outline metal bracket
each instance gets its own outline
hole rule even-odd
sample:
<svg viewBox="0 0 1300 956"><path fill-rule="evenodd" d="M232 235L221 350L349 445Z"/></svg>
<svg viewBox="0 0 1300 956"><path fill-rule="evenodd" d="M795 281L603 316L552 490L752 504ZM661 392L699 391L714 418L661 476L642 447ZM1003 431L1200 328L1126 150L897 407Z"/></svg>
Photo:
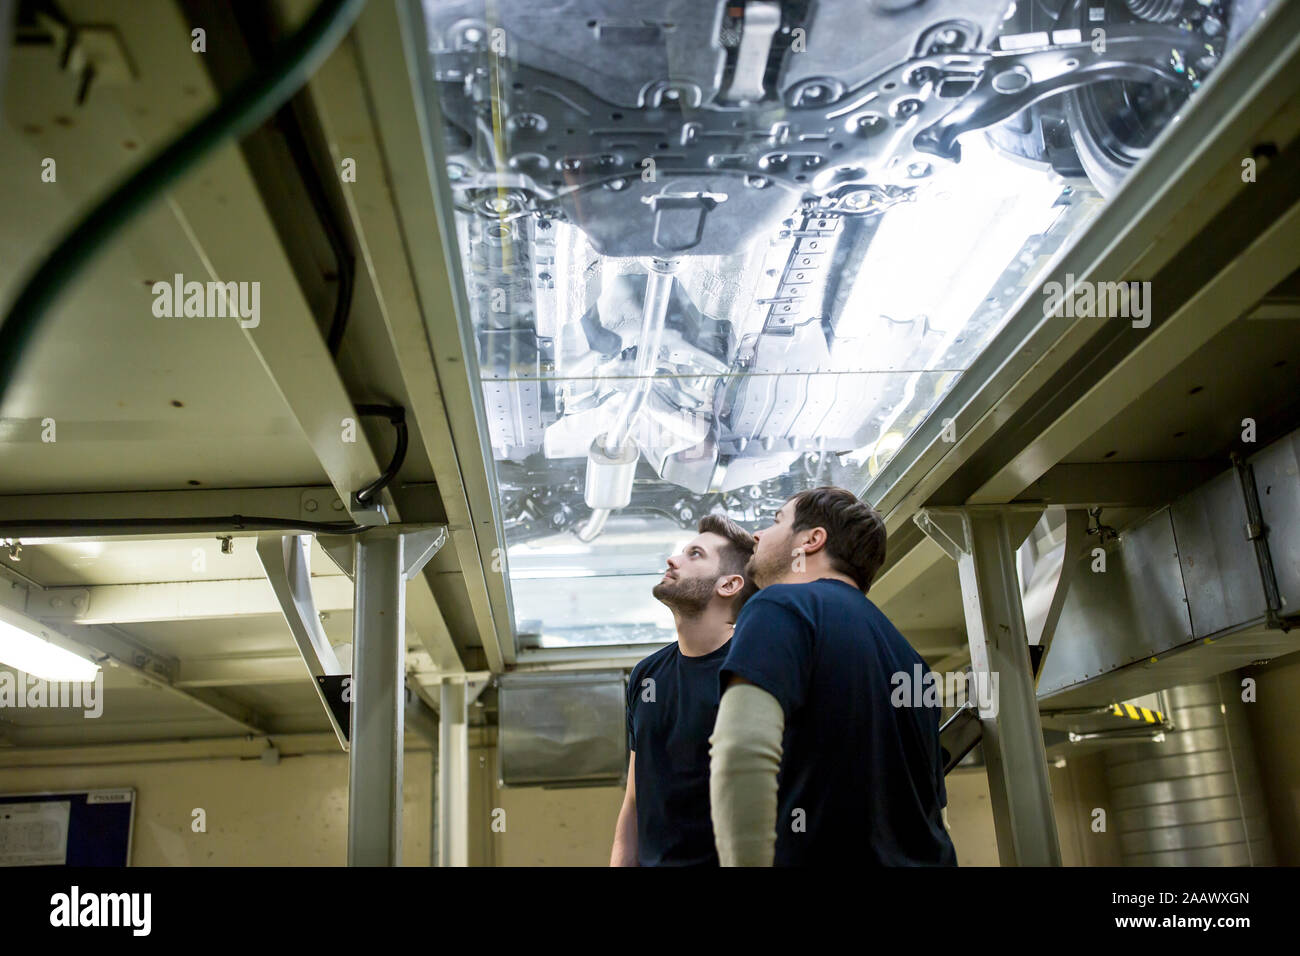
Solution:
<svg viewBox="0 0 1300 956"><path fill-rule="evenodd" d="M416 576L428 562L447 542L447 532L444 525L398 524L386 526L385 531L401 533L404 538L404 577L409 580ZM316 540L338 568L350 578L354 578L354 568L356 535L317 534Z"/></svg>
<svg viewBox="0 0 1300 956"><path fill-rule="evenodd" d="M914 523L954 561L969 550L967 533L960 514L949 513L935 509L922 509L913 516Z"/></svg>
<svg viewBox="0 0 1300 956"><path fill-rule="evenodd" d="M354 492L351 497L349 510L352 518L356 523L362 525L385 526L389 524L389 518L385 507L380 501L361 501L358 494Z"/></svg>
<svg viewBox="0 0 1300 956"><path fill-rule="evenodd" d="M1239 480L1247 515L1244 535L1253 544L1266 601L1265 619L1267 627L1287 632L1294 627L1300 626L1300 615L1280 615L1282 604L1271 553L1267 540L1268 530L1264 523L1252 464L1244 461L1240 454L1233 452L1230 457Z"/></svg>
<svg viewBox="0 0 1300 956"><path fill-rule="evenodd" d="M351 580L354 576L354 550L355 538L351 535L336 535L316 534L317 542L337 567Z"/></svg>
<svg viewBox="0 0 1300 956"><path fill-rule="evenodd" d="M978 54L966 54L960 68L955 70L935 56L912 67L911 77L916 85L938 82L946 74L975 84L939 122L919 132L913 146L955 162L960 160L959 136L966 132L990 127L1012 116L1038 100L1063 91L1107 79L1187 82L1165 63L1171 48L1187 53L1201 52L1204 40L1195 34L1162 24L1109 25L1105 53L1097 53L1089 42L1057 44L1045 49L987 54L981 61Z"/></svg>
<svg viewBox="0 0 1300 956"><path fill-rule="evenodd" d="M1066 532L1060 572L1037 645L1042 648L1034 669L1035 689L1044 670L1044 664L1051 647L1077 565L1080 553L1084 550L1087 535L1092 531L1086 527L1087 521L1085 512L1075 509L1066 511Z"/></svg>
<svg viewBox="0 0 1300 956"><path fill-rule="evenodd" d="M969 515L1002 513L1007 515L1012 548L1018 547L1041 517L1046 506L1037 503L1003 504L926 507L912 516L916 525L954 560L971 553L971 531Z"/></svg>
<svg viewBox="0 0 1300 956"><path fill-rule="evenodd" d="M403 540L404 577L409 580L418 574L432 557L443 547L447 539L446 526L439 527L404 533Z"/></svg>
<svg viewBox="0 0 1300 956"><path fill-rule="evenodd" d="M310 535L258 535L257 553L312 680L313 686L342 749L348 751L347 734L340 725L317 677L341 675L343 670L321 624L310 586Z"/></svg>

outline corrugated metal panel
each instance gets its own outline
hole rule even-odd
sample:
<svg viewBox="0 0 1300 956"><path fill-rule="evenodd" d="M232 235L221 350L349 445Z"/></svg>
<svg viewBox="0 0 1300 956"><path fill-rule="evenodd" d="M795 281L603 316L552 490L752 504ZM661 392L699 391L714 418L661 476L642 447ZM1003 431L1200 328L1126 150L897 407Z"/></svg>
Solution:
<svg viewBox="0 0 1300 956"><path fill-rule="evenodd" d="M1169 689L1170 716L1176 728L1160 743L1149 742L1118 747L1106 753L1106 772L1111 794L1112 822L1118 834L1125 866L1223 866L1272 865L1274 861L1267 818L1244 709L1231 676L1214 681Z"/></svg>

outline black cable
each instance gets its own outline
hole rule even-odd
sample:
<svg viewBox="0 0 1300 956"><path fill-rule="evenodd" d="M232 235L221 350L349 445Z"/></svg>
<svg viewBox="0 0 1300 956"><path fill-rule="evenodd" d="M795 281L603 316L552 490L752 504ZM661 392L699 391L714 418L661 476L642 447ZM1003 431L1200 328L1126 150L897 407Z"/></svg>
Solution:
<svg viewBox="0 0 1300 956"><path fill-rule="evenodd" d="M122 226L227 139L241 137L265 121L303 85L348 32L365 5L365 0L322 0L305 24L283 44L273 64L242 83L207 115L132 174L72 229L28 279L0 328L0 406L40 322L58 295L71 285L76 275Z"/></svg>
<svg viewBox="0 0 1300 956"><path fill-rule="evenodd" d="M277 530L306 531L330 534L356 534L369 530L370 526L345 523L315 522L273 517L236 515L226 516L186 518L106 518L84 519L33 519L0 523L0 537L20 538L40 537L41 530L82 529L102 529L144 533L166 533L171 530Z"/></svg>
<svg viewBox="0 0 1300 956"><path fill-rule="evenodd" d="M389 406L373 404L355 405L355 410L359 415L386 417L396 427L397 439L394 454L383 474L374 482L357 492L356 496L359 503L365 504L390 483L400 469L406 456L408 445L408 431L405 419L405 410L403 406Z"/></svg>
<svg viewBox="0 0 1300 956"><path fill-rule="evenodd" d="M273 123L280 132L294 164L299 170L299 179L317 216L336 263L335 274L338 285L333 314L327 338L327 347L331 356L337 358L350 316L356 269L355 257L339 225L328 196L321 173L313 158L295 102L291 100L274 115ZM263 37L267 32L267 10L257 5L236 6L230 10L246 39L250 50L259 57L267 57L272 53Z"/></svg>

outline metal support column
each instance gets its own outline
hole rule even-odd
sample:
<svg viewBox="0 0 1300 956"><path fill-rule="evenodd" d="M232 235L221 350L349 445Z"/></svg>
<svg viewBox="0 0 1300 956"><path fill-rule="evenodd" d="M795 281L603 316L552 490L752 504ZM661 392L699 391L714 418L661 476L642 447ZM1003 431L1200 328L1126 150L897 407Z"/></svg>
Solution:
<svg viewBox="0 0 1300 956"><path fill-rule="evenodd" d="M401 865L404 730L408 712L421 732L433 734L433 724L422 702L406 689L405 677L406 584L445 543L445 528L408 525L379 528L357 537L352 565L355 592L352 682L351 686L348 855L349 865L368 866Z"/></svg>
<svg viewBox="0 0 1300 956"><path fill-rule="evenodd" d="M1060 866L1061 857L1036 694L1015 559L1016 549L1041 514L1041 508L974 507L925 509L916 515L916 523L958 563L974 679L995 690L991 703L981 700L980 719L1000 860L1003 865Z"/></svg>
<svg viewBox="0 0 1300 956"><path fill-rule="evenodd" d="M405 640L405 591L403 577L403 539L401 535L365 535L358 539L356 547L352 702L350 743L348 862L356 866L400 865L405 695L404 672Z"/></svg>
<svg viewBox="0 0 1300 956"><path fill-rule="evenodd" d="M469 794L468 711L469 697L465 682L456 680L445 680L441 685L440 716L440 739L438 753L438 812L439 861L441 866L468 866Z"/></svg>

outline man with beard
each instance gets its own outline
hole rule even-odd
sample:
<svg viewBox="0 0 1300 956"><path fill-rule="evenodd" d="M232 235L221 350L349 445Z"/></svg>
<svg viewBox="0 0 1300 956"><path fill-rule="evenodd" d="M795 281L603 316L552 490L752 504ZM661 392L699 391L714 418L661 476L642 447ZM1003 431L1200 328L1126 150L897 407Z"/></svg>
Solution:
<svg viewBox="0 0 1300 956"><path fill-rule="evenodd" d="M771 527L755 534L756 548L747 570L761 590L745 607L719 675L722 695L711 745L711 813L722 865L956 865L956 853L941 816L945 800L937 706L893 706L893 675L929 672L924 661L865 594L885 558L886 529L878 513L844 488L822 487L795 494L776 514Z"/></svg>
<svg viewBox="0 0 1300 956"><path fill-rule="evenodd" d="M718 866L718 858L710 820L708 737L714 726L718 703L718 672L727 653L736 616L753 589L743 570L754 549L754 538L725 516L709 515L699 522L697 536L667 562L667 571L651 593L673 612L678 640L639 662L632 671L627 694L627 728L630 754L627 788L615 834L610 866Z"/></svg>

